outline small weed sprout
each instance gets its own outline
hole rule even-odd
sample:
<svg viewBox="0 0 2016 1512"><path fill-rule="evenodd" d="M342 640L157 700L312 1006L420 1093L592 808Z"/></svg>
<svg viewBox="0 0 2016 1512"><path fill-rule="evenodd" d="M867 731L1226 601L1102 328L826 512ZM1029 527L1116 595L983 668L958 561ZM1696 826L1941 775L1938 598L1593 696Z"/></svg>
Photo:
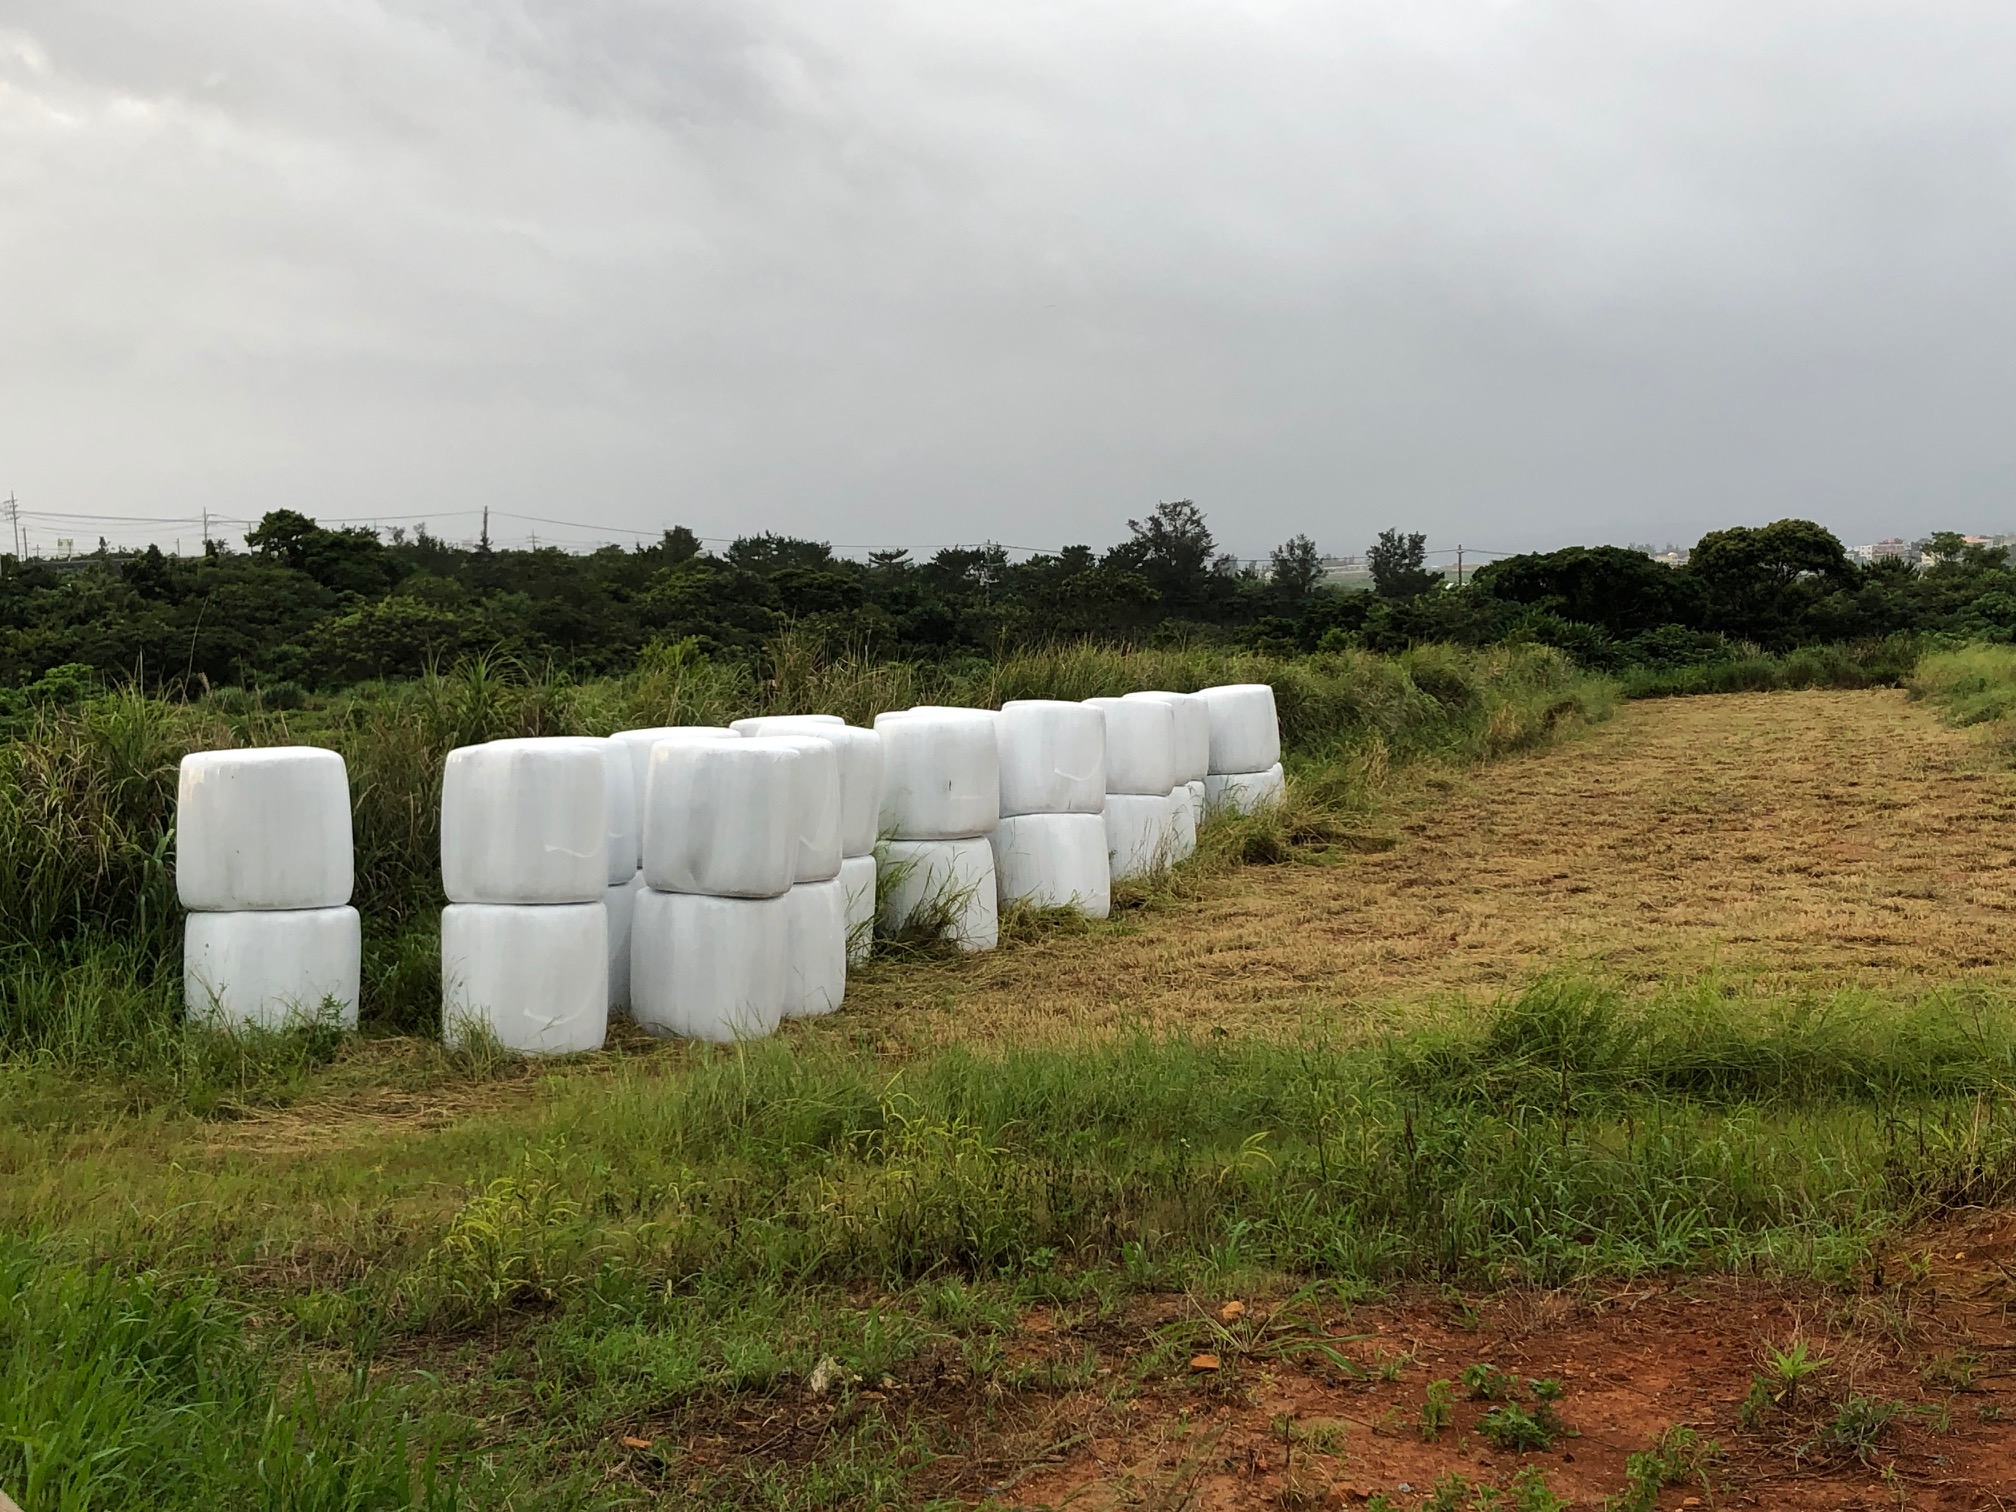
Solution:
<svg viewBox="0 0 2016 1512"><path fill-rule="evenodd" d="M1832 1455L1851 1455L1860 1462L1867 1464L1891 1424L1905 1409L1903 1403L1855 1395L1841 1403L1833 1419L1820 1435L1814 1446Z"/></svg>
<svg viewBox="0 0 2016 1512"><path fill-rule="evenodd" d="M1507 1452L1525 1452L1550 1449L1563 1426L1550 1407L1543 1403L1532 1412L1514 1403L1504 1403L1489 1410L1479 1422L1477 1432L1496 1447Z"/></svg>
<svg viewBox="0 0 2016 1512"><path fill-rule="evenodd" d="M1454 1421L1454 1396L1452 1384L1447 1380L1436 1380L1427 1386L1419 1421L1420 1436L1424 1442L1432 1442Z"/></svg>
<svg viewBox="0 0 2016 1512"><path fill-rule="evenodd" d="M1466 1512L1465 1503L1469 1500L1472 1490L1471 1484L1460 1474L1452 1472L1448 1475L1437 1480L1428 1499L1421 1503L1420 1512Z"/></svg>
<svg viewBox="0 0 2016 1512"><path fill-rule="evenodd" d="M1765 1369L1753 1376L1751 1388L1739 1410L1739 1418L1747 1426L1753 1424L1767 1411L1773 1408L1789 1410L1796 1405L1801 1391L1812 1378L1832 1362L1814 1353L1807 1340L1799 1339L1785 1349L1767 1348Z"/></svg>
<svg viewBox="0 0 2016 1512"><path fill-rule="evenodd" d="M1527 1466L1514 1477L1509 1486L1511 1512L1567 1512L1571 1504L1554 1493L1537 1467Z"/></svg>
<svg viewBox="0 0 2016 1512"><path fill-rule="evenodd" d="M1515 1385L1513 1378L1492 1364L1480 1362L1466 1367L1460 1377L1471 1400L1506 1401L1514 1395Z"/></svg>
<svg viewBox="0 0 2016 1512"><path fill-rule="evenodd" d="M1930 1385L1958 1392L1972 1391L1980 1377L1982 1368L1979 1356L1969 1351L1959 1350L1936 1357L1923 1368L1920 1376Z"/></svg>
<svg viewBox="0 0 2016 1512"><path fill-rule="evenodd" d="M1527 1380L1528 1390L1537 1402L1555 1402L1561 1399L1565 1391L1564 1383L1557 1378L1548 1378L1532 1379Z"/></svg>
<svg viewBox="0 0 2016 1512"><path fill-rule="evenodd" d="M1697 1481L1705 1490L1709 1489L1707 1469L1722 1454L1718 1441L1701 1438L1696 1430L1684 1424L1669 1425L1650 1449L1630 1455L1627 1461L1627 1488L1620 1496L1606 1499L1603 1512L1653 1512L1663 1488Z"/></svg>

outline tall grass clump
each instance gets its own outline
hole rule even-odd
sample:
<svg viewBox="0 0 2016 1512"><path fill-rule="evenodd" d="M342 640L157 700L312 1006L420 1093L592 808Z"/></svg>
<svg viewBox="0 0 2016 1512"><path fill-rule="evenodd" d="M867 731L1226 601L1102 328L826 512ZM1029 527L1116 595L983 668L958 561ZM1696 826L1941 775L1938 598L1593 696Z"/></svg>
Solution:
<svg viewBox="0 0 2016 1512"><path fill-rule="evenodd" d="M395 1509L447 1509L463 1504L456 1478L409 1436L409 1403L370 1384L363 1369L328 1382L297 1376L292 1387L275 1388L276 1365L247 1332L244 1311L221 1298L213 1286L59 1263L22 1240L0 1238L0 1485L35 1512L202 1512L225 1507L284 1507L308 1512L391 1512Z"/></svg>
<svg viewBox="0 0 2016 1512"><path fill-rule="evenodd" d="M2016 718L2016 646L1978 643L1925 655L1907 683L1913 697L1934 703L1955 726L1993 725Z"/></svg>
<svg viewBox="0 0 2016 1512"><path fill-rule="evenodd" d="M1857 643L1801 647L1779 655L1752 647L1726 658L1672 666L1644 665L1631 667L1620 674L1621 696L1630 699L1814 689L1855 689L1904 686L1911 678L1926 645L1923 636L1899 635Z"/></svg>

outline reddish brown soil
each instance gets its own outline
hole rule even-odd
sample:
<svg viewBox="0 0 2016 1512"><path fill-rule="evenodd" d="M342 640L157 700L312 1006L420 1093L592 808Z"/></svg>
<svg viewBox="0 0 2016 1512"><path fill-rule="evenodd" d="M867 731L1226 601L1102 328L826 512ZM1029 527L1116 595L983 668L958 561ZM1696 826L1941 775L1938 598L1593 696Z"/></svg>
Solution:
<svg viewBox="0 0 2016 1512"><path fill-rule="evenodd" d="M1353 1308L1254 1304L1232 1325L1218 1326L1213 1303L1177 1304L1150 1329L1168 1356L1137 1393L1113 1392L1110 1382L1056 1401L1046 1423L1067 1445L993 1493L1018 1508L1192 1509L1355 1507L1384 1492L1398 1508L1419 1507L1437 1478L1453 1473L1502 1488L1524 1465L1539 1467L1553 1493L1589 1510L1625 1489L1628 1456L1651 1445L1670 1424L1689 1424L1723 1449L1705 1479L1665 1489L1656 1506L1769 1508L1795 1512L1857 1508L1967 1509L2016 1507L2016 1270L2016 1218L2006 1216L1925 1235L1852 1292L1799 1291L1736 1280L1658 1283L1588 1294L1516 1294L1483 1303L1476 1313L1440 1297ZM1573 1432L1545 1453L1497 1451L1475 1432L1488 1403L1465 1400L1461 1372L1485 1361L1520 1379L1556 1377L1565 1389L1557 1410ZM1738 1413L1766 1348L1804 1338L1829 1364L1792 1402L1744 1423ZM1851 1396L1903 1405L1867 1453L1829 1448L1822 1435ZM1425 1443L1418 1428L1427 1383L1441 1378L1457 1382L1455 1426ZM1081 1358L1090 1339L1039 1315L1028 1348L1058 1358ZM1215 1373L1187 1368L1192 1348L1217 1354ZM1381 1380L1377 1362L1398 1359L1397 1380Z"/></svg>

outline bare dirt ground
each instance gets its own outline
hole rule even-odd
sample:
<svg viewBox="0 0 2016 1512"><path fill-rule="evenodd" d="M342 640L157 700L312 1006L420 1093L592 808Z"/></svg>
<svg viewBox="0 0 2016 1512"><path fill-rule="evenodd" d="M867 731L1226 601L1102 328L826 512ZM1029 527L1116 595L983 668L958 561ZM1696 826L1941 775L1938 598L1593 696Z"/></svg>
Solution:
<svg viewBox="0 0 2016 1512"><path fill-rule="evenodd" d="M1414 1509L1448 1476L1503 1489L1529 1465L1563 1501L1591 1510L1626 1492L1629 1459L1678 1424L1720 1450L1641 1508L1914 1509L1924 1512L2016 1506L2016 1333L2008 1314L2016 1223L1988 1218L1917 1239L1883 1283L1858 1296L1797 1292L1729 1279L1661 1283L1582 1294L1512 1294L1478 1304L1417 1299L1276 1324L1260 1306L1233 1325L1184 1335L1215 1352L1216 1372L1181 1371L1112 1412L1087 1393L1057 1397L1044 1430L1070 1445L996 1494L1009 1505L1033 1509L1221 1509L1361 1506L1377 1495ZM1486 1362L1518 1381L1557 1379L1564 1432L1546 1452L1506 1453L1477 1432L1490 1403L1468 1399L1461 1372ZM1767 1349L1798 1341L1829 1363L1789 1400L1746 1416L1742 1406ZM1428 1382L1454 1384L1455 1421L1427 1440L1420 1429ZM1060 1354L1080 1346L1046 1324Z"/></svg>
<svg viewBox="0 0 2016 1512"><path fill-rule="evenodd" d="M1198 885L1198 895L1140 917L1129 934L1047 940L1009 953L850 988L849 1032L881 1024L906 1036L1031 1039L1066 1029L1283 1029L1325 1012L1347 1024L1401 1003L1496 997L1547 971L1585 969L1645 985L1712 972L1750 977L1761 990L1826 990L1853 984L1909 992L1963 984L2016 985L2016 779L1976 743L1897 691L1779 693L1628 704L1614 720L1560 746L1463 776L1427 776L1395 806L1391 850L1332 852L1318 862L1254 868Z"/></svg>

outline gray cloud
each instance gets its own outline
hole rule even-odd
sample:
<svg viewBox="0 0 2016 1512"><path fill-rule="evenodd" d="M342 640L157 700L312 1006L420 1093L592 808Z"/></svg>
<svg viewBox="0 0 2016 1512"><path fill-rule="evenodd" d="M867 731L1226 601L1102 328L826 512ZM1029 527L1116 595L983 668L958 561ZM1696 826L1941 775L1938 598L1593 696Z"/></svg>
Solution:
<svg viewBox="0 0 2016 1512"><path fill-rule="evenodd" d="M472 533L475 507L650 531L682 521L712 536L773 527L843 541L1107 542L1156 498L1196 496L1233 547L1253 554L1298 529L1345 550L1392 522L1485 548L1692 536L1719 524L1806 513L1856 538L1941 524L2016 529L2006 414L2016 367L2015 12L1984 3L1482 0L984 6L949 0L654 4L641 0L216 0L175 7L18 0L0 23L0 480L30 509L170 517L294 506L328 516L431 515L448 534Z"/></svg>

